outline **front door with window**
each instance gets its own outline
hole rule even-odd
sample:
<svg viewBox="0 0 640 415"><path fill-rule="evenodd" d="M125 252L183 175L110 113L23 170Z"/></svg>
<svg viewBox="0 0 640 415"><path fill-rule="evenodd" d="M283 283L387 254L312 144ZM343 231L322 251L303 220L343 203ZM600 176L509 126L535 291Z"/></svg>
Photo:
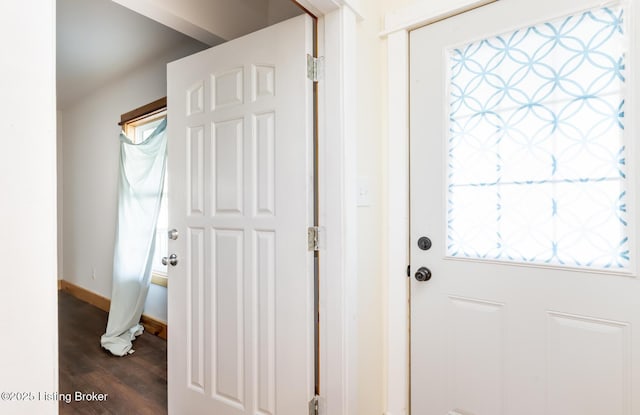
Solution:
<svg viewBox="0 0 640 415"><path fill-rule="evenodd" d="M264 415L297 415L305 413L314 391L314 327L313 254L307 250L307 227L311 225L313 204L312 189L312 83L306 76L306 57L312 47L312 22L310 17L303 15L172 63L168 66L169 202L169 226L178 230L178 239L169 241L169 252L177 255L177 264L169 268L170 284L168 303L169 323L168 366L169 414Z"/></svg>
<svg viewBox="0 0 640 415"><path fill-rule="evenodd" d="M605 3L586 0L500 1L410 32L411 128L411 408L415 415L631 415L640 412L640 282L638 278L637 185L638 140L635 122L640 119L637 63L639 56L635 32L638 21L638 5L626 1Z"/></svg>

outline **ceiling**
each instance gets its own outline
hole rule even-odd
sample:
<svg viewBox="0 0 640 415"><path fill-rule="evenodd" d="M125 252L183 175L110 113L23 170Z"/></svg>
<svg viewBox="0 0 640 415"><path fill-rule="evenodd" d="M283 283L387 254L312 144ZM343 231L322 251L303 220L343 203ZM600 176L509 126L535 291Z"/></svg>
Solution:
<svg viewBox="0 0 640 415"><path fill-rule="evenodd" d="M139 65L154 59L185 42L197 43L203 50L207 46L199 42L115 3L109 0L57 0L57 74L58 108L64 108L95 89L132 70Z"/></svg>
<svg viewBox="0 0 640 415"><path fill-rule="evenodd" d="M216 35L210 34L207 45L133 11L110 0L57 0L57 74L58 108L64 109L94 90L131 71L142 64L158 59L176 49L197 51L225 41ZM253 13L265 13L262 26L266 26L268 19L270 24L301 12L291 0L234 0L233 5L255 6ZM241 21L230 15L226 21L234 20L237 26L242 26ZM265 15L274 11L278 13L277 17ZM220 12L215 15L220 21Z"/></svg>

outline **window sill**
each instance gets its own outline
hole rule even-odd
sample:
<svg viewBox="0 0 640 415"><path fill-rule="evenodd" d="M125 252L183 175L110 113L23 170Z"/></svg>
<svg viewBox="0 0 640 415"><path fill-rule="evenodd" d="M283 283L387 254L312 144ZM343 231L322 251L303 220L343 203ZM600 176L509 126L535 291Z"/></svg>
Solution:
<svg viewBox="0 0 640 415"><path fill-rule="evenodd" d="M167 275L159 274L161 273L152 272L151 281L152 284L154 284L165 287L168 287L168 279Z"/></svg>

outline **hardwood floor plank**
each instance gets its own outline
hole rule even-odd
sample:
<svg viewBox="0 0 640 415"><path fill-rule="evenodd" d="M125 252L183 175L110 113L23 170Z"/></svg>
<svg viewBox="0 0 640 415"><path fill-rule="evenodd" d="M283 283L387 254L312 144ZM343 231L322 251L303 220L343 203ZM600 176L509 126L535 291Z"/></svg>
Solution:
<svg viewBox="0 0 640 415"><path fill-rule="evenodd" d="M72 401L68 403L61 399L59 406L61 415L125 414L154 415L167 413L167 350L166 341L149 333L142 334L134 343L135 353L124 357L115 357L100 347L100 337L103 333L107 322L107 313L74 297L68 293L59 291L59 353L60 393L72 393ZM75 401L76 390L83 393L99 393L108 394L106 401Z"/></svg>

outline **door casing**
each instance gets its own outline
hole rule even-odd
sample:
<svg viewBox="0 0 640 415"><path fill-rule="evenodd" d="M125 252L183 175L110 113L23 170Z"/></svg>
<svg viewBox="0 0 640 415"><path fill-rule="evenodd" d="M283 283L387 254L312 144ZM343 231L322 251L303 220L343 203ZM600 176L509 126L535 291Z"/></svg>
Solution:
<svg viewBox="0 0 640 415"><path fill-rule="evenodd" d="M357 109L356 68L357 21L363 19L358 11L357 0L295 0L318 19L318 55L325 58L324 78L318 83L318 146L317 150L319 226L326 229L319 256L320 281L319 286L320 351L319 360L319 392L324 404L325 414L346 415L357 413L357 297L357 259L352 253L357 251L357 219L356 204L357 174L356 170L357 154L355 145Z"/></svg>
<svg viewBox="0 0 640 415"><path fill-rule="evenodd" d="M387 40L387 88L388 92L387 113L386 179L388 190L385 201L387 214L386 221L387 242L386 251L388 256L385 272L386 313L387 317L385 329L386 334L385 365L388 369L385 388L386 415L406 415L411 413L410 402L410 345L409 282L407 271L410 257L409 240L409 202L410 198L409 189L409 32L414 29L473 9L491 3L497 0L439 0L434 2L419 2L388 14L385 18L385 27L381 36Z"/></svg>
<svg viewBox="0 0 640 415"><path fill-rule="evenodd" d="M318 84L318 190L319 226L326 229L319 254L319 269L320 369L319 392L324 401L326 414L347 415L357 413L357 297L357 258L352 253L357 251L357 221L356 202L357 176L356 167L357 156L355 144L356 128L356 23L359 18L353 0L342 1L326 0L298 0L301 4L318 17L318 54L325 57L324 77Z"/></svg>

